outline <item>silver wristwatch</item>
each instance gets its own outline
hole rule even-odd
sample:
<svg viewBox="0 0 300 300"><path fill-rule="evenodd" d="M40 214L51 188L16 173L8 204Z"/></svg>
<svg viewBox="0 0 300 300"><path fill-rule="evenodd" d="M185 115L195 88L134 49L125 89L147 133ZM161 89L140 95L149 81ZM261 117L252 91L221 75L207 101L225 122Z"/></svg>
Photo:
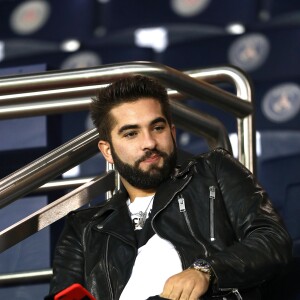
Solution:
<svg viewBox="0 0 300 300"><path fill-rule="evenodd" d="M209 263L202 259L197 259L191 266L190 268L200 271L209 275L210 281L213 273L211 266Z"/></svg>

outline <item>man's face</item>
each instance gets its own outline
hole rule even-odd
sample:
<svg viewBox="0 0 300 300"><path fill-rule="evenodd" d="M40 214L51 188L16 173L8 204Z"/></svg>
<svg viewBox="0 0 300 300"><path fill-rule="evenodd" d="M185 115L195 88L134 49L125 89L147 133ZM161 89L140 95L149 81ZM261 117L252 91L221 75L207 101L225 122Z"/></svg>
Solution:
<svg viewBox="0 0 300 300"><path fill-rule="evenodd" d="M174 126L170 127L162 113L159 102L150 98L144 98L137 101L123 104L112 109L111 114L115 121L115 125L112 130L111 134L110 153L109 162L114 163L121 177L134 187L147 190L156 188L159 184L167 178L174 169L176 162L176 147L174 138L175 134L175 130Z"/></svg>

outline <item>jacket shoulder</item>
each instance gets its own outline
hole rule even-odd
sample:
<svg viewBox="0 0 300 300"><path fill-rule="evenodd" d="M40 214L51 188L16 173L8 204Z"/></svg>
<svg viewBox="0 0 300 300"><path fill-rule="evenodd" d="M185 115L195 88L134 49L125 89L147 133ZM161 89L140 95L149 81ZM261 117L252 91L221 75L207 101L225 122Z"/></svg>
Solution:
<svg viewBox="0 0 300 300"><path fill-rule="evenodd" d="M223 159L223 158L234 159L231 153L228 151L222 148L216 148L214 149L209 151L195 156L191 159L187 161L182 165L181 169L183 170L189 166L196 164L203 163L208 164L217 163Z"/></svg>
<svg viewBox="0 0 300 300"><path fill-rule="evenodd" d="M67 216L66 217L66 222L73 225L73 226L77 228L80 227L85 227L85 225L95 218L96 215L105 207L106 203L96 206L88 208L83 208L69 212Z"/></svg>
<svg viewBox="0 0 300 300"><path fill-rule="evenodd" d="M71 211L67 216L67 220L77 226L83 225L88 223L97 218L105 217L107 213L119 207L126 199L126 195L123 191L119 191L110 199L105 201L99 205L87 208L77 209L79 210Z"/></svg>
<svg viewBox="0 0 300 300"><path fill-rule="evenodd" d="M198 155L188 161L184 163L180 169L179 174L183 174L189 171L191 168L193 166L197 172L211 172L216 175L217 174L234 173L238 173L241 175L247 176L252 173L228 151L222 148L216 148L209 151Z"/></svg>
<svg viewBox="0 0 300 300"><path fill-rule="evenodd" d="M204 159L205 160L212 160L221 158L226 156L227 157L233 157L231 153L227 150L222 148L216 148L209 151L196 156L195 159L198 160Z"/></svg>

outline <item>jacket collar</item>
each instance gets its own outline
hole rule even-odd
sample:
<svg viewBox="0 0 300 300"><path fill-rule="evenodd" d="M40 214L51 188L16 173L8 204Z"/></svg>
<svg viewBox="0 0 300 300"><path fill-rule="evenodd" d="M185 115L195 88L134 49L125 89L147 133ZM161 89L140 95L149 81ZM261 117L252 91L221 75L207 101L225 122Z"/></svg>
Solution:
<svg viewBox="0 0 300 300"><path fill-rule="evenodd" d="M191 170L192 166L196 164L196 159L192 159L185 161L182 165L176 168L174 174L170 177L174 179L179 179L183 177L187 176L187 175Z"/></svg>
<svg viewBox="0 0 300 300"><path fill-rule="evenodd" d="M185 169L185 171L174 175L172 178L166 181L160 186L156 192L153 203L153 209L151 213L152 213L154 217L158 212L164 209L176 195L180 193L192 178L192 174L188 172L188 169Z"/></svg>
<svg viewBox="0 0 300 300"><path fill-rule="evenodd" d="M192 175L191 168L197 162L194 160L188 160L180 167L176 168L174 174L170 178L170 179L162 183L156 192L154 199L152 213L154 217L158 211L163 210L176 195L181 192L191 179Z"/></svg>
<svg viewBox="0 0 300 300"><path fill-rule="evenodd" d="M92 227L97 230L108 233L115 236L120 239L136 247L136 243L133 225L128 211L127 201L128 197L127 193L123 191L119 191L102 207L100 211L93 216L92 221L93 222Z"/></svg>
<svg viewBox="0 0 300 300"><path fill-rule="evenodd" d="M93 226L96 230L98 230L109 233L135 246L136 243L133 225L128 210L127 202L128 196L127 192L121 190L116 193L92 218ZM154 198L152 214L154 215L168 205L168 204L188 183L191 178L191 167L197 162L194 160L190 160L182 164L184 165L176 170L169 180L163 182L157 190Z"/></svg>

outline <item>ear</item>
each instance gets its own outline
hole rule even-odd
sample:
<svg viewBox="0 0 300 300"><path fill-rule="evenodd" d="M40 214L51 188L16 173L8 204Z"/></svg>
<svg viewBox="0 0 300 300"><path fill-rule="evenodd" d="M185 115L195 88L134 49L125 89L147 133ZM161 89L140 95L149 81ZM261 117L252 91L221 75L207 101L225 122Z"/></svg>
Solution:
<svg viewBox="0 0 300 300"><path fill-rule="evenodd" d="M171 133L173 137L175 142L176 142L176 128L174 124L172 124L171 127Z"/></svg>
<svg viewBox="0 0 300 300"><path fill-rule="evenodd" d="M98 147L100 151L103 155L104 157L107 161L108 162L112 164L114 163L113 160L111 153L111 150L110 143L106 141L100 140L98 143Z"/></svg>

